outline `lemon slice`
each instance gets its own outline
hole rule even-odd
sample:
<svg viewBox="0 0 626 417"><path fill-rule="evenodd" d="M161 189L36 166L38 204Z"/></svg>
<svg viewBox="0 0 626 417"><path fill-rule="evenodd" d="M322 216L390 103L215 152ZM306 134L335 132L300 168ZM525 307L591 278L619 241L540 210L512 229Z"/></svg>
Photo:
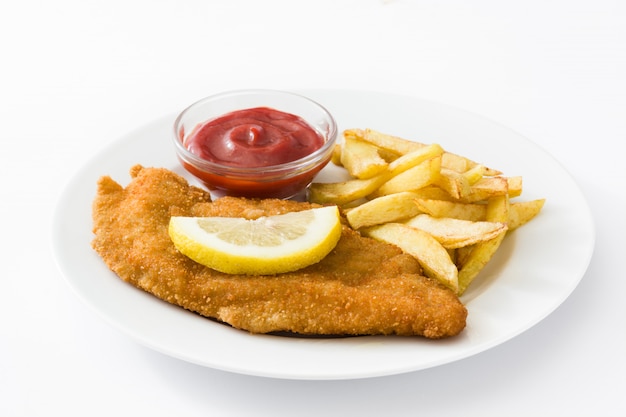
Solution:
<svg viewBox="0 0 626 417"><path fill-rule="evenodd" d="M242 218L214 217L171 217L169 225L169 234L176 248L182 253L197 262L213 269L229 274L268 275L294 271L318 262L326 256L336 245L341 235L341 227L339 211L336 206L324 207L249 220Z"/></svg>

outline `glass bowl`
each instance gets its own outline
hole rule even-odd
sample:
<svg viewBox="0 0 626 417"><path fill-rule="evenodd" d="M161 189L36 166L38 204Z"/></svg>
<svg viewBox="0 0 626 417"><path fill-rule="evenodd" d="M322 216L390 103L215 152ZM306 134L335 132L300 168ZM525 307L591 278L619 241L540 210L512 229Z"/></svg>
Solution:
<svg viewBox="0 0 626 417"><path fill-rule="evenodd" d="M330 161L337 138L337 127L333 116L320 104L304 96L288 92L269 90L240 90L213 95L200 100L183 110L174 122L174 141L177 157L184 168L203 183L216 198L226 195L254 198L277 198L286 199L302 194L320 170ZM321 146L306 155L292 161L262 166L248 166L225 160L213 160L203 156L197 151L190 151L190 140L204 124L231 113L256 108L266 108L279 111L298 117L317 133L322 140ZM255 152L254 147L243 152Z"/></svg>

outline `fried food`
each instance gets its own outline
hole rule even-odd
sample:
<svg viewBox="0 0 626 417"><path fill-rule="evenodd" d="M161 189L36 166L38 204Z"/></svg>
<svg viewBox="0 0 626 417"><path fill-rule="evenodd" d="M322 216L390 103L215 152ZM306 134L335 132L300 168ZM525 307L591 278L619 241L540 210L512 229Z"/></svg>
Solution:
<svg viewBox="0 0 626 417"><path fill-rule="evenodd" d="M335 150L337 165L343 166L352 179L334 183L314 183L310 185L309 201L327 204L333 203L343 207L349 224L364 235L398 246L418 259L427 276L437 279L444 285L456 291L460 297L492 258L507 233L527 223L541 211L546 199L511 204L510 199L521 196L522 188L522 176L504 177L502 173L459 155L448 153L438 144L427 145L368 129L350 129L343 132L344 140ZM377 157L388 165L370 177L358 174L367 173L367 164L378 166ZM350 157L343 157L346 151Z"/></svg>
<svg viewBox="0 0 626 417"><path fill-rule="evenodd" d="M454 293L432 279L422 276L418 262L395 246L363 237L344 223L341 237L335 249L320 262L295 272L269 276L249 276L224 274L200 265L178 252L168 236L167 228L170 216L212 216L253 218L312 208L314 204L280 200L254 200L225 197L212 202L208 193L187 183L185 179L165 169L136 166L131 169L132 181L125 188L107 176L100 178L93 206L94 234L93 247L112 271L125 281L166 301L202 315L254 333L288 332L305 335L371 335L375 334L420 335L430 338L442 338L459 334L466 325L467 310Z"/></svg>

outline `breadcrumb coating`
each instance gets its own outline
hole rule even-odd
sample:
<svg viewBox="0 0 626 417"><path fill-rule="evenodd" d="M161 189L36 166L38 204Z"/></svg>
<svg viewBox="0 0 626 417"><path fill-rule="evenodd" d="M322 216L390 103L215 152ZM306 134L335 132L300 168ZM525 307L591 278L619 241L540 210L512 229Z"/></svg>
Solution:
<svg viewBox="0 0 626 417"><path fill-rule="evenodd" d="M467 310L454 293L436 282L423 276L417 261L394 246L361 236L344 223L341 238L335 249L320 262L295 272L270 276L232 275L221 273L196 263L177 251L170 239L167 230L170 216L213 216L254 218L317 207L313 204L276 199L260 200L226 197L212 201L208 192L188 184L185 179L167 169L136 166L131 169L132 180L125 188L107 176L100 178L93 206L93 247L112 271L125 281L166 301L202 315L253 333L287 332L304 335L383 335L422 336L435 339L458 335L466 325Z"/></svg>

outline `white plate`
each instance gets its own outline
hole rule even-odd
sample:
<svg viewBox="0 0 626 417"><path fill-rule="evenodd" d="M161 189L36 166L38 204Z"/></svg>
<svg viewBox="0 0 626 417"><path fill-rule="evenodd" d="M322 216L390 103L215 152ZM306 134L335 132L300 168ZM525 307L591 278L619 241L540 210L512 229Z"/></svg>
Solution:
<svg viewBox="0 0 626 417"><path fill-rule="evenodd" d="M527 139L504 127L472 114L435 103L409 97L368 92L314 90L303 92L324 105L335 115L340 129L369 127L388 133L428 143L437 142L449 151L462 154L511 175L522 175L524 180L523 200L546 197L548 202L538 217L506 238L495 258L481 274L462 298L469 311L467 328L457 337L440 341L412 338L389 337L301 338L249 334L217 323L163 302L123 282L111 273L89 245L92 239L91 205L99 176L110 175L124 185L129 181L128 170L134 164L169 168L181 174L170 139L174 115L160 119L121 138L86 164L69 183L59 201L53 223L53 246L60 269L77 295L111 323L144 345L171 356L205 366L244 374L293 379L351 379L396 374L428 368L462 359L501 344L533 326L557 308L571 293L584 275L593 252L595 233L589 208L579 189L567 172L549 155ZM337 168L330 166L320 174L325 181L341 174Z"/></svg>

